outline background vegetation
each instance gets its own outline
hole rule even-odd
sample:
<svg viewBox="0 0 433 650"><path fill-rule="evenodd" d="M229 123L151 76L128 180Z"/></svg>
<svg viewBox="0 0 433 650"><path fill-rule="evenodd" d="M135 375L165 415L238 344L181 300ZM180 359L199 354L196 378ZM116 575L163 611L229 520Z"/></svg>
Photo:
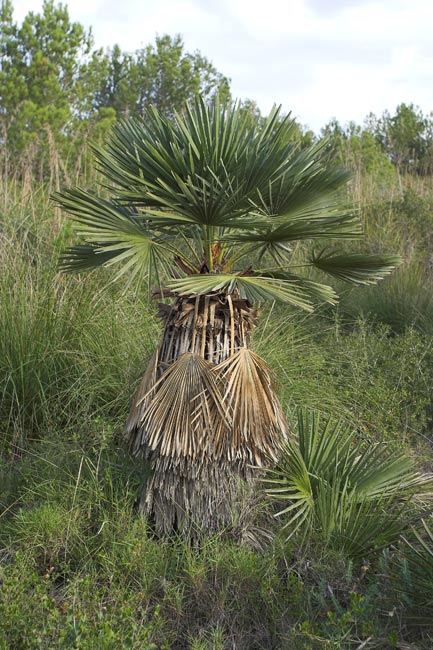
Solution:
<svg viewBox="0 0 433 650"><path fill-rule="evenodd" d="M328 511L314 494L313 515L288 540L283 518L272 515L282 509L260 490L254 502L245 498L234 510L232 527L198 547L189 547L179 539L155 539L145 520L135 513L135 500L146 477L146 468L126 457L120 435L131 395L157 339L159 326L145 294L124 293L121 282L104 287L111 278L102 270L80 278L57 273L58 252L73 240L69 225L49 200L52 190L78 183L91 186L97 173L90 167L87 141L103 139L114 119L140 113L150 101L170 113L199 90L210 96L218 89L230 95L229 81L199 53L186 53L180 37L164 36L138 53L94 51L89 33L69 19L67 10L46 1L42 14L29 14L21 26L14 23L11 3L2 3L0 23L0 263L0 648L84 648L184 649L432 648L433 528L429 491L393 496L393 517L388 538L366 543L361 554L345 542L345 525L355 526L350 517L341 518L337 534L329 534L320 513ZM327 135L330 157L354 170L349 196L361 211L368 250L400 253L405 261L398 271L377 287L343 290L337 309L321 308L313 317L275 306L265 313L255 336L255 348L275 370L281 399L296 434L299 407L322 412L322 422L342 419L361 458L375 445L387 459L402 453L413 471L431 472L433 350L432 242L433 198L432 173L432 118L403 103L392 113L368 117L363 125L329 123L318 136L298 127L299 146ZM375 509L357 509L369 524L383 521L386 503ZM253 120L262 118L252 100L242 104Z"/></svg>

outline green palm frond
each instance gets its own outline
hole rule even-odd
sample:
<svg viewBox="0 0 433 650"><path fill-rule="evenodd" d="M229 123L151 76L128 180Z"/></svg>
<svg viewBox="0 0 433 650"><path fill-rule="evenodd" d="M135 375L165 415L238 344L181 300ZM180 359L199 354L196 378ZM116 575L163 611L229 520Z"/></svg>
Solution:
<svg viewBox="0 0 433 650"><path fill-rule="evenodd" d="M300 528L305 527L310 530L312 523L312 515L315 505L315 494L311 482L311 476L302 454L296 446L292 446L289 454L287 445L283 445L286 452L281 455L280 460L275 470L268 470L265 483L272 486L267 489L268 495L279 503L280 509L275 516L283 520L282 530L288 530L288 539L294 535ZM286 471L286 461L290 461L290 471Z"/></svg>
<svg viewBox="0 0 433 650"><path fill-rule="evenodd" d="M294 125L293 121L287 118L279 120L277 108L273 110L262 129L251 123L239 105L221 107L217 96L209 106L200 98L173 121L165 117L154 108L148 111L145 121L131 120L121 122L114 127L112 139L106 148L94 148L99 168L117 187L116 197L124 202L150 208L163 207L203 225L228 225L234 216L250 211L249 197L256 194L257 187L263 186L272 174L278 171L286 160Z"/></svg>
<svg viewBox="0 0 433 650"><path fill-rule="evenodd" d="M362 455L356 455L353 449L354 461L349 473L351 484L356 484L359 493L369 499L374 499L381 496L385 493L389 495L406 495L416 492L432 492L432 476L415 470L412 459L407 456L398 452L390 453L383 445L372 445L368 448L363 450Z"/></svg>
<svg viewBox="0 0 433 650"><path fill-rule="evenodd" d="M117 262L122 262L117 278L130 271L130 280L137 276L141 279L146 278L150 281L153 274L158 280L161 271L169 272L173 255L177 252L173 245L161 235L149 229L145 219L133 208L119 205L115 202L106 200L78 189L72 189L54 196L55 200L72 215L82 236L86 238L86 243L69 248L63 255L61 262L61 269L68 271L85 270L102 266L109 266Z"/></svg>
<svg viewBox="0 0 433 650"><path fill-rule="evenodd" d="M118 256L120 251L116 250L106 250L107 246L102 244L98 245L84 244L80 244L70 247L63 252L59 266L61 270L68 272L85 271L107 265L108 262Z"/></svg>
<svg viewBox="0 0 433 650"><path fill-rule="evenodd" d="M420 550L418 551L417 556L422 562L420 563L430 567L433 575L433 525L431 529L425 521L426 520L422 520L422 529L414 531L415 536L420 546ZM409 542L405 541L409 544Z"/></svg>
<svg viewBox="0 0 433 650"><path fill-rule="evenodd" d="M394 499L383 496L373 501L367 499L354 498L354 494L345 483L338 486L325 484L318 494L317 509L317 526L321 532L323 541L328 545L343 551L350 557L357 560L361 560L373 553L378 553L396 541L406 526L401 506Z"/></svg>
<svg viewBox="0 0 433 650"><path fill-rule="evenodd" d="M318 142L301 150L296 150L292 155L287 157L284 164L277 173L270 177L266 186L258 192L255 207L261 213L268 216L281 216L285 218L310 216L319 214L327 204L336 206L340 211L347 209L347 202L343 198L347 183L351 176L350 172L341 168L329 165L326 152L329 143L325 138Z"/></svg>
<svg viewBox="0 0 433 650"><path fill-rule="evenodd" d="M402 599L404 618L405 623L419 630L421 626L431 629L433 618L433 519L431 514L428 519L424 519L406 535L403 536L403 563L401 556L394 559L392 566L394 575L391 583L397 593Z"/></svg>
<svg viewBox="0 0 433 650"><path fill-rule="evenodd" d="M256 242L268 245L299 240L332 237L356 239L363 233L357 211L350 205L342 192L350 176L346 171L336 168L330 168L323 156L327 143L325 141L294 153L288 158L278 174L270 178L265 188L257 188L257 198L251 199L252 211L258 220L256 226L243 233L236 232L229 236L233 241Z"/></svg>
<svg viewBox="0 0 433 650"><path fill-rule="evenodd" d="M320 297L322 301L334 303L336 298L334 291L329 287L307 281L294 275L288 275L282 278L269 276L265 276L226 274L195 274L182 278L169 280L166 285L173 291L181 295L202 295L215 292L221 292L232 293L237 290L241 298L248 300L252 304L267 300L277 300L308 311L313 311L312 297Z"/></svg>
<svg viewBox="0 0 433 650"><path fill-rule="evenodd" d="M116 123L108 144L94 148L98 168L105 179L104 191L112 192L110 200L76 189L68 190L54 196L58 204L73 216L82 241L63 254L62 269L79 271L119 263L119 275L126 274L128 280L156 277L160 286L171 276L168 286L183 296L189 286L192 294L234 289L251 302L278 300L311 311L315 300L336 304L336 295L330 287L298 278L290 270L290 242L326 238L351 239L360 237L362 230L358 215L348 203L345 189L349 176L345 171L329 165L326 140L303 149L293 143L295 123L289 116L282 118L276 107L264 122L252 122L238 104L221 104L217 95L208 105L201 97L170 120L155 108L148 109L144 120L127 120ZM335 277L358 284L374 283L389 273L399 260L395 256L329 255L322 252L311 260L310 264ZM273 260L280 274L245 270L241 265L248 255L261 266ZM182 267L201 274L178 280L174 259L182 259Z"/></svg>
<svg viewBox="0 0 433 650"><path fill-rule="evenodd" d="M338 297L333 288L329 286L306 279L288 271L271 269L265 269L256 271L257 275L263 278L273 279L296 284L300 286L307 296L320 303L324 303L324 302L335 305L337 303Z"/></svg>
<svg viewBox="0 0 433 650"><path fill-rule="evenodd" d="M241 232L235 231L226 237L229 241L242 243L247 242L262 244L266 246L279 243L287 243L304 239L317 239L328 238L351 239L359 238L362 234L362 229L357 215L352 212L342 213L336 210L334 214L329 206L323 206L322 211L316 215L308 214L300 216L283 218L266 218L262 217L261 222L256 218L256 222L250 221L251 232Z"/></svg>
<svg viewBox="0 0 433 650"><path fill-rule="evenodd" d="M327 253L323 251L312 257L311 262L313 266L330 275L339 279L353 284L364 285L374 284L388 275L403 261L396 255L361 254L357 253L339 254Z"/></svg>
<svg viewBox="0 0 433 650"><path fill-rule="evenodd" d="M329 419L322 421L318 413L300 411L298 417L297 439L287 440L282 447L281 458L276 468L268 471L266 481L268 494L280 503L281 507L276 516L281 518L290 536L300 529L306 532L315 530L323 542L345 550L354 557L382 548L396 540L407 524L404 514L404 506L413 495L432 488L432 477L418 472L411 459L399 452L390 453L386 448L376 445L365 448L359 448L353 431L345 423Z"/></svg>

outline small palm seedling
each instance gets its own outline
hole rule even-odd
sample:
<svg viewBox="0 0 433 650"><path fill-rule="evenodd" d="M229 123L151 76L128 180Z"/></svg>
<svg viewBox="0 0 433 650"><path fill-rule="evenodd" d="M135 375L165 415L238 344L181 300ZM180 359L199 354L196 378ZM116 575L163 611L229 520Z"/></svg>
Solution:
<svg viewBox="0 0 433 650"><path fill-rule="evenodd" d="M316 412L299 411L298 417L297 436L283 442L280 459L276 467L267 471L268 494L282 506L275 516L284 521L283 527L289 537L298 531L309 539L317 538L324 546L345 552L350 557L360 559L373 552L377 552L395 542L410 522L408 504L412 497L431 485L431 477L418 472L410 458L401 452L389 452L385 445L372 445L364 448L356 443L355 434L347 424L330 418L324 419Z"/></svg>
<svg viewBox="0 0 433 650"><path fill-rule="evenodd" d="M118 123L107 146L94 149L98 168L105 180L103 195L72 188L55 196L60 206L71 214L84 241L66 250L62 264L65 271L80 271L117 264L117 279L145 282L157 297L172 299L170 304L161 301L159 314L163 324L163 336L132 402L126 430L132 453L152 460L153 474L141 507L155 518L158 530L220 527L230 520L230 506L239 479L252 479L256 469L274 462L281 438L287 434L287 425L273 390L269 368L249 349L251 333L257 322L257 305L268 299L312 311L316 302L336 303L337 295L331 287L298 275L291 264L293 247L299 240L352 239L362 236L359 218L341 194L349 178L346 172L328 166L324 142L300 150L293 142L295 123L274 109L263 124L253 124L237 104L221 106L217 96L208 106L201 98L172 119L151 108L143 121L130 120ZM399 260L394 256L331 253L327 251L311 255L304 265L355 284L374 283L389 273Z"/></svg>

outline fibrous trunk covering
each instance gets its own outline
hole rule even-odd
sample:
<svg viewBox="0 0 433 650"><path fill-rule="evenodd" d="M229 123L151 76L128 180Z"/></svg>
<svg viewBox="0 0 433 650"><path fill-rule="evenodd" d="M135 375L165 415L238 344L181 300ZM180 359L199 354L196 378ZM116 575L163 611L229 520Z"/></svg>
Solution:
<svg viewBox="0 0 433 650"><path fill-rule="evenodd" d="M257 313L248 302L234 295L214 294L205 296L178 297L172 306L160 304L160 315L164 325L162 342L155 352L133 398L126 430L132 454L151 460L154 473L141 502L142 511L154 517L157 532L169 532L176 529L191 536L230 525L233 503L241 480L250 481L258 471L276 460L280 439L287 434L287 426L278 401L274 394L268 367L248 346L251 331L256 323Z"/></svg>

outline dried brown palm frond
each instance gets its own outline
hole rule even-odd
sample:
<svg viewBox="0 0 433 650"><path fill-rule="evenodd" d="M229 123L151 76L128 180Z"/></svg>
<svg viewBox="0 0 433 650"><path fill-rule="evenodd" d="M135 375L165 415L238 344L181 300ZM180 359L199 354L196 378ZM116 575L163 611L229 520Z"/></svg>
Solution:
<svg viewBox="0 0 433 650"><path fill-rule="evenodd" d="M160 359L165 363L169 364L186 352L196 353L214 363L219 363L231 355L232 348L247 347L249 343L250 332L257 323L257 312L247 301L221 293L204 296L179 296L172 305L159 304L159 315L164 325L164 333L160 350Z"/></svg>
<svg viewBox="0 0 433 650"><path fill-rule="evenodd" d="M227 435L229 423L227 416L222 406L222 396L212 369L212 364L197 354L185 353L169 366L148 392L137 404L137 409L144 405L139 424L141 436L136 443L136 450L143 449L146 456L157 452L160 458L168 457L173 465L186 459L191 462L215 459L216 441Z"/></svg>
<svg viewBox="0 0 433 650"><path fill-rule="evenodd" d="M232 424L229 439L218 438L218 444L226 447L226 454L230 460L238 459L259 467L267 466L271 460L277 460L277 453L282 437L287 436L288 426L272 385L271 372L267 365L257 354L246 348L241 348L225 361L214 368L217 381L223 393L223 406L231 414Z"/></svg>
<svg viewBox="0 0 433 650"><path fill-rule="evenodd" d="M222 459L211 462L188 461L187 459L173 463L171 458L155 455L153 466L153 475L144 492L140 504L141 511L153 518L156 532L169 534L175 529L191 540L200 540L211 532L231 529L233 521L233 507L238 497L241 484L246 477L246 486L250 485L251 470L246 468L247 476L241 477L241 470L238 462L232 462Z"/></svg>
<svg viewBox="0 0 433 650"><path fill-rule="evenodd" d="M174 529L180 530L190 538L199 538L205 531L228 530L233 526L233 506L238 499L242 482L249 491L259 468L268 467L276 457L281 439L287 433L287 425L272 386L271 373L265 362L247 348L256 313L248 303L219 295L180 298L171 306L160 305L164 326L164 333L160 347L152 358L132 403L127 432L133 454L151 460L153 473L140 502L140 509L153 518L157 532L168 533Z"/></svg>
<svg viewBox="0 0 433 650"><path fill-rule="evenodd" d="M125 427L125 438L133 454L136 455L139 448L137 445L138 442L136 432L142 419L152 393L152 388L155 384L158 376L159 348L156 348L149 362L145 372L135 393L132 399L129 415Z"/></svg>
<svg viewBox="0 0 433 650"><path fill-rule="evenodd" d="M170 464L169 459L156 458L153 475L143 494L140 504L141 512L152 515L157 533L169 534L175 529L191 540L200 541L207 538L210 532L217 532L259 551L264 550L274 535L270 532L272 515L269 509L269 502L257 488L252 469L245 466L241 476L239 463L224 461L202 464L198 468L197 464L185 463L174 468Z"/></svg>

